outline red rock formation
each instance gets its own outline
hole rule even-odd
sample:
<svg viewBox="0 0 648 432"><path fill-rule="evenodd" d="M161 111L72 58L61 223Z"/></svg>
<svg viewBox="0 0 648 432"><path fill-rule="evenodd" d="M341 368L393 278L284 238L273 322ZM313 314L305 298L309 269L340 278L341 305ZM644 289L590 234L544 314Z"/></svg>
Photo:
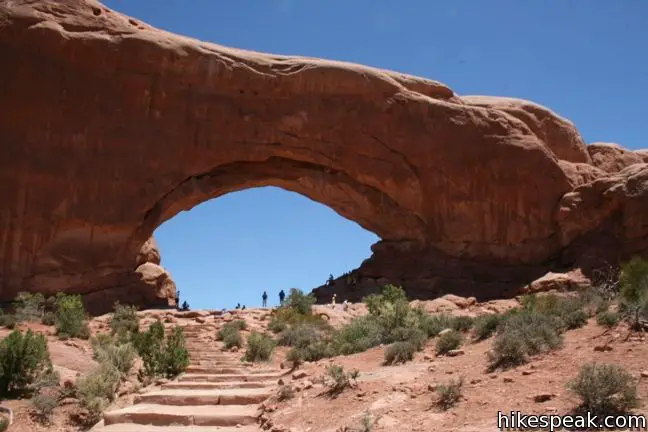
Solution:
<svg viewBox="0 0 648 432"><path fill-rule="evenodd" d="M263 54L227 48L160 31L89 0L19 0L0 3L0 43L5 67L0 68L0 197L4 205L0 230L0 301L22 290L80 292L102 304L137 293L142 304L161 302L174 295L167 272L155 267L160 257L144 244L163 221L206 200L249 187L273 185L306 195L379 235L384 240L374 247L374 254L357 272L357 285L369 290L379 279L403 283L412 295L433 296L443 291L482 298L509 292L546 273L552 265L575 266L581 246L569 248L599 229L626 244L619 253L647 250L633 197L644 197L645 184L635 180L646 168L637 164L633 176L610 176L592 166L590 156L573 124L530 102L499 98L458 97L449 87L434 81L347 63ZM623 191L610 206L592 215L584 215L616 182Z"/></svg>

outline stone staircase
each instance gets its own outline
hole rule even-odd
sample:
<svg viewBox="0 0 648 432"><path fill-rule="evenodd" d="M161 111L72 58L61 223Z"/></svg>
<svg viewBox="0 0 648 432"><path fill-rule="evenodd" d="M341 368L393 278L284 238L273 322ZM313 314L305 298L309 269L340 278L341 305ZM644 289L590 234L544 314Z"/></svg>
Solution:
<svg viewBox="0 0 648 432"><path fill-rule="evenodd" d="M133 406L104 413L104 423L93 430L99 432L243 432L261 431L256 422L260 414L259 405L266 399L274 394L277 381L282 375L281 371L276 369L262 369L240 362L241 353L222 352L220 344L210 340L215 334L214 326L193 325L184 327L191 362L185 373L174 381L162 385L161 389L147 393L136 395Z"/></svg>

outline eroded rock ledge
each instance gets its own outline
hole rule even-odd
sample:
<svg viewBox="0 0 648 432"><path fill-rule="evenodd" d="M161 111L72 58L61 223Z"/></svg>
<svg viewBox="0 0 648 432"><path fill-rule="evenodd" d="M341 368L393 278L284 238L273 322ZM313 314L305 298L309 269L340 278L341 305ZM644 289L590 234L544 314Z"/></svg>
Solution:
<svg viewBox="0 0 648 432"><path fill-rule="evenodd" d="M424 298L451 291L483 298L507 294L550 270L593 267L603 260L617 260L647 250L647 154L609 145L586 146L574 125L546 108L523 100L480 96L460 97L443 83L348 63L256 53L218 46L158 30L90 0L19 0L0 4L0 46L6 67L0 68L0 199L0 300L10 299L20 290L83 292L95 304L109 306L108 299L131 298L143 305L169 303L176 293L169 275L159 265L159 257L145 246L155 229L167 219L206 200L249 187L273 185L306 195L379 235L384 240L374 248L374 255L359 268L355 291L341 284L316 291L322 299L333 289L358 296L382 280L404 284L410 294Z"/></svg>

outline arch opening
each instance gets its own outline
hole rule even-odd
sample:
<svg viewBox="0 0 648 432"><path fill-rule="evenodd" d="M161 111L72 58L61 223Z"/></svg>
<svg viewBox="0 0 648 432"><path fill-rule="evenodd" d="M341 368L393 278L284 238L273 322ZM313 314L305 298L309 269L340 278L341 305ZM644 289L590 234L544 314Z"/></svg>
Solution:
<svg viewBox="0 0 648 432"><path fill-rule="evenodd" d="M330 275L338 276L356 269L371 253L370 246L380 238L351 220L339 216L335 211L300 194L274 186L257 186L223 194L203 202L166 220L154 232L164 268L169 271L179 293L179 303L186 301L192 308L207 309L233 308L237 303L249 307L262 305L261 293L268 292L268 306L276 305L279 291L295 287L307 292L325 282Z"/></svg>

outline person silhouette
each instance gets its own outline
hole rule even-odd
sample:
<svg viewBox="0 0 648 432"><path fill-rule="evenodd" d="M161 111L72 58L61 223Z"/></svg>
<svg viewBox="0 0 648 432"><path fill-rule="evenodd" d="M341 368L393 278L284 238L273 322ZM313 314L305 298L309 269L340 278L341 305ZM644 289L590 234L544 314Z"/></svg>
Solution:
<svg viewBox="0 0 648 432"><path fill-rule="evenodd" d="M281 290L279 293L280 306L281 304L283 307L285 297L285 293L284 290Z"/></svg>
<svg viewBox="0 0 648 432"><path fill-rule="evenodd" d="M262 307L267 307L267 302L268 296L266 291L264 291L262 297Z"/></svg>
<svg viewBox="0 0 648 432"><path fill-rule="evenodd" d="M243 305L241 310L245 310L247 308L245 307L247 306Z"/></svg>
<svg viewBox="0 0 648 432"><path fill-rule="evenodd" d="M241 308L241 307L240 303L238 303L235 309L237 309L237 310Z"/></svg>

